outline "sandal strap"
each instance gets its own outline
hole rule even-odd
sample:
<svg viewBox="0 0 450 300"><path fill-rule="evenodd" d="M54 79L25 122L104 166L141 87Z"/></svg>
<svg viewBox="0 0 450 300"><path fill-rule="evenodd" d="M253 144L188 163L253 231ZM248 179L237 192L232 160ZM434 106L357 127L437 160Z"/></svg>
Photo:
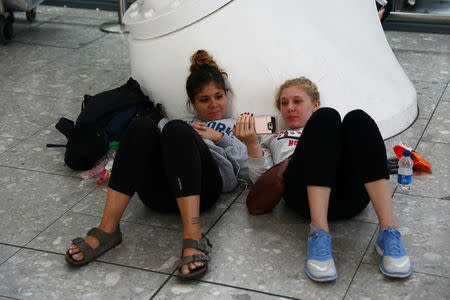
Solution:
<svg viewBox="0 0 450 300"><path fill-rule="evenodd" d="M103 242L113 239L119 235L120 233L120 226L118 226L118 227L115 232L114 232L110 234L103 231L95 227L91 228L87 233L87 236L92 236L98 239L101 245Z"/></svg>
<svg viewBox="0 0 450 300"><path fill-rule="evenodd" d="M202 233L202 240L183 239L183 246L182 248L183 250L187 248L193 248L203 252L206 254L209 254L211 250L212 245L208 239Z"/></svg>
<svg viewBox="0 0 450 300"><path fill-rule="evenodd" d="M88 259L94 255L95 255L95 249L94 249L87 244L83 238L79 237L78 237L71 242L75 245L76 245L82 254L84 259Z"/></svg>
<svg viewBox="0 0 450 300"><path fill-rule="evenodd" d="M206 265L209 260L210 260L209 256L201 254L194 254L196 255L186 256L181 258L178 262L178 267L181 268L181 266L189 264L195 261L199 262L203 262Z"/></svg>
<svg viewBox="0 0 450 300"><path fill-rule="evenodd" d="M95 249L91 247L85 242L84 238L78 237L73 240L72 239L72 243L77 246L80 251L83 255L83 260L87 260L89 261L98 256L98 253L101 253L113 247L117 240L121 239L121 234L120 227L119 225L115 232L109 234L97 228L92 228L88 231L87 236L92 236L98 239L100 245Z"/></svg>

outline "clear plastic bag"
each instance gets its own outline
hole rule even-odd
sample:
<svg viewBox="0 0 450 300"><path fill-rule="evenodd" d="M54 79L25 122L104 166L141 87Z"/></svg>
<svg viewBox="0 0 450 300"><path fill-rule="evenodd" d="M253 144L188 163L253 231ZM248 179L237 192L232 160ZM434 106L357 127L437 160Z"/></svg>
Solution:
<svg viewBox="0 0 450 300"><path fill-rule="evenodd" d="M82 186L92 182L96 182L97 184L101 184L107 180L110 176L116 152L116 149L110 149L105 156L101 159L99 161L92 169L85 171L80 174L81 181L80 186Z"/></svg>

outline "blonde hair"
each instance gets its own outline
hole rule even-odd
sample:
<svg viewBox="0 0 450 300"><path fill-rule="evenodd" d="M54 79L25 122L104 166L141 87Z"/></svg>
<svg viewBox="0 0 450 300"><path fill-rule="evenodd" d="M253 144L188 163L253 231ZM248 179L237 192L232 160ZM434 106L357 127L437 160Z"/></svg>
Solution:
<svg viewBox="0 0 450 300"><path fill-rule="evenodd" d="M301 77L288 80L287 80L281 85L277 91L275 99L275 103L277 108L280 109L280 103L281 99L280 99L282 91L286 88L292 87L293 86L297 86L303 89L310 97L313 103L315 103L320 100L320 94L316 85L312 81L307 78L303 76Z"/></svg>

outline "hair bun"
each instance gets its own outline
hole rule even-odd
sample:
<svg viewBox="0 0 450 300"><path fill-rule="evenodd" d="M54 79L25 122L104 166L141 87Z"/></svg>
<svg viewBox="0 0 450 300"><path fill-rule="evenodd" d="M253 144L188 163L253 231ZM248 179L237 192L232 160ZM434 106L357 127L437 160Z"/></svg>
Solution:
<svg viewBox="0 0 450 300"><path fill-rule="evenodd" d="M215 68L221 72L222 74L223 72L218 66L211 55L206 51L204 50L198 50L197 52L192 55L191 60L190 72L192 73L198 70L202 67L205 66L209 66Z"/></svg>

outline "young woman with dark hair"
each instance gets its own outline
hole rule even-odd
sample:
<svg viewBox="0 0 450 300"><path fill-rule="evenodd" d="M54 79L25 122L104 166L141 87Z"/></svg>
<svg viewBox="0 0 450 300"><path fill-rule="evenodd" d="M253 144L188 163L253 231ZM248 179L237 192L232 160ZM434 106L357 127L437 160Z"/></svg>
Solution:
<svg viewBox="0 0 450 300"><path fill-rule="evenodd" d="M72 265L85 265L101 254L121 242L120 220L132 196L137 193L142 202L153 209L161 212L180 211L183 224L183 252L177 271L178 276L184 278L193 278L204 274L208 266L211 244L200 230L200 212L212 206L222 192L230 191L236 187L239 180L248 180L248 172L246 146L232 135L232 129L236 120L226 118L227 98L228 90L225 83L227 74L220 69L209 54L203 50L199 50L191 58L191 73L187 79L186 88L190 105L194 108L196 117L190 119L170 121L162 116L160 104L150 116L138 119L130 124L120 144L114 163L101 222L99 226L90 230L85 238L76 238L66 254L66 260Z"/></svg>

